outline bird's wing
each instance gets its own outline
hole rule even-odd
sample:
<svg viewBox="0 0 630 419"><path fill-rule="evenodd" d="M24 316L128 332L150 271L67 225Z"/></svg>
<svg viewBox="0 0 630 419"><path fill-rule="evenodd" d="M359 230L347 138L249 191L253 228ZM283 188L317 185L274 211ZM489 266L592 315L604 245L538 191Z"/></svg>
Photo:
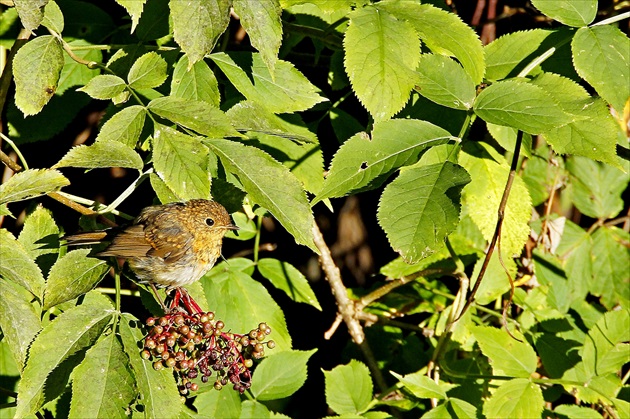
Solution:
<svg viewBox="0 0 630 419"><path fill-rule="evenodd" d="M146 255L161 257L167 263L171 263L177 261L188 252L192 245L193 239L193 233L183 227L185 226L173 216L164 216L167 214L162 213L147 223L144 232L145 238L152 248Z"/></svg>
<svg viewBox="0 0 630 419"><path fill-rule="evenodd" d="M145 257L152 248L149 242L145 240L144 226L139 224L128 227L113 238L109 246L103 251L97 254L99 256L111 256L124 258L137 257Z"/></svg>

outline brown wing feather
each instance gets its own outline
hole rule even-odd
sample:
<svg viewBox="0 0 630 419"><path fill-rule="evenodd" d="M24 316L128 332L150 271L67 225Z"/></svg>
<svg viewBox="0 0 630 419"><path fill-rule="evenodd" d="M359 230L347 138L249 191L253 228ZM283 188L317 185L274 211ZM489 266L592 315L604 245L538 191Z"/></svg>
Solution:
<svg viewBox="0 0 630 419"><path fill-rule="evenodd" d="M134 225L129 227L114 237L110 245L102 252L98 253L98 256L110 256L126 258L135 257L145 257L152 248L150 244L145 238L144 229L144 225Z"/></svg>
<svg viewBox="0 0 630 419"><path fill-rule="evenodd" d="M100 243L107 238L109 232L105 231L96 231L90 232L80 233L64 237L68 246L97 244Z"/></svg>

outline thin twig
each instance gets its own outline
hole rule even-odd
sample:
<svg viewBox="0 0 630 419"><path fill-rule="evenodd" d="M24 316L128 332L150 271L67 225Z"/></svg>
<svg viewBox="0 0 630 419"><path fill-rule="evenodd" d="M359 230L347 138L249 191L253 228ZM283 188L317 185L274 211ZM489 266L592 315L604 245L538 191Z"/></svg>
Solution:
<svg viewBox="0 0 630 419"><path fill-rule="evenodd" d="M494 233L487 252L477 279L465 305L455 322L465 313L468 308L474 301L475 295L481 283L486 271L501 231L506 206L509 195L516 173L518 164L519 154L523 136L523 132L519 130L517 136L514 153L511 166L510 171L503 194L497 213L497 222Z"/></svg>
<svg viewBox="0 0 630 419"><path fill-rule="evenodd" d="M337 302L339 312L348 329L348 331L354 341L360 348L377 386L381 391L385 391L387 387L385 380L375 359L370 347L366 341L363 329L355 313L355 307L354 302L347 296L347 290L342 281L340 270L334 261L329 248L324 239L318 225L314 222L312 231L314 239L314 243L321 253L320 259L321 265L332 292Z"/></svg>

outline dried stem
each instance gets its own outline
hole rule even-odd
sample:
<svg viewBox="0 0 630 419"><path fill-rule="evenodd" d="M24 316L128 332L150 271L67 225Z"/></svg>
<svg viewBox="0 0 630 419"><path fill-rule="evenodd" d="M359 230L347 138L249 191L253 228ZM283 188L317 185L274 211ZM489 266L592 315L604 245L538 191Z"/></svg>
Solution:
<svg viewBox="0 0 630 419"><path fill-rule="evenodd" d="M364 332L361 324L356 314L356 310L354 302L348 297L346 288L343 284L340 271L333 259L330 250L325 241L317 224L314 222L313 229L314 242L321 254L320 259L321 265L337 303L339 313L344 321L353 340L360 348L377 386L381 392L387 390L387 385L375 359L370 347L366 341Z"/></svg>

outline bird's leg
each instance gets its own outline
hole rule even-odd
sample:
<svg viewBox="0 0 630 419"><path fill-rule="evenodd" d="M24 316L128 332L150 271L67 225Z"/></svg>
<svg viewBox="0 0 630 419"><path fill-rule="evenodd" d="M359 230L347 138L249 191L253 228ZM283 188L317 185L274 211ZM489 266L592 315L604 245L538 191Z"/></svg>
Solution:
<svg viewBox="0 0 630 419"><path fill-rule="evenodd" d="M149 283L150 286L155 296L158 303L159 303L163 310L164 314L167 314L170 310L165 306L164 302L160 296L156 287L153 283Z"/></svg>
<svg viewBox="0 0 630 419"><path fill-rule="evenodd" d="M181 297L182 302L189 314L201 313L202 309L200 307L189 294L185 288L178 287L175 292L178 292Z"/></svg>

